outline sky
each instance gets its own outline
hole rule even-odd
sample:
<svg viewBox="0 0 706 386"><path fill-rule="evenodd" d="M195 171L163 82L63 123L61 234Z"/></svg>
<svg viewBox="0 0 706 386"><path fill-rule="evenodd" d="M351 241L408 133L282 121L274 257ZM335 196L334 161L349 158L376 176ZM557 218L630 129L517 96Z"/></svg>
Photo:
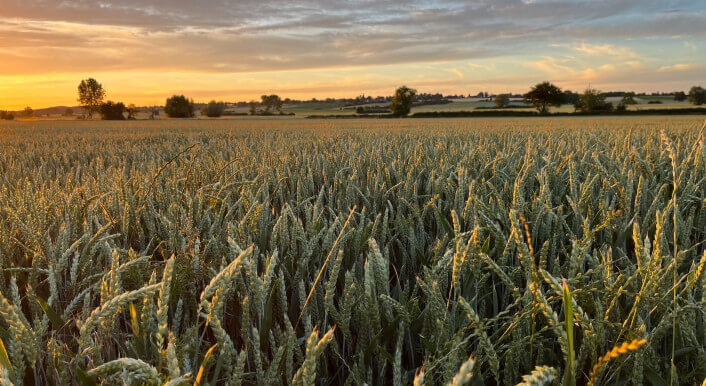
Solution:
<svg viewBox="0 0 706 386"><path fill-rule="evenodd" d="M262 94L276 93L294 99L391 95L397 86L406 85L421 91L449 94L524 92L536 82L548 80L563 88L580 91L590 86L604 91L631 90L640 92L687 90L694 85L706 85L706 0L497 0L493 1L339 0L271 1L261 0L2 0L0 8L0 109L38 108L61 105L76 105L77 84L83 79L94 76L105 87L108 99L143 105L159 105L171 94L183 94L198 101L259 99Z"/></svg>

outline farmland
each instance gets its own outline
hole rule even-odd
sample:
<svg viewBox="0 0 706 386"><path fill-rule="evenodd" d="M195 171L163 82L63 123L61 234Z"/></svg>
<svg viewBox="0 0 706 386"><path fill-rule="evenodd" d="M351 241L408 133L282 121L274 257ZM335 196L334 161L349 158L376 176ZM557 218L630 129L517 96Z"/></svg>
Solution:
<svg viewBox="0 0 706 386"><path fill-rule="evenodd" d="M411 113L441 112L462 111L471 111L481 109L485 110L504 111L525 111L532 112L537 111L530 105L525 105L520 98L513 98L510 103L514 106L525 106L523 107L513 107L500 109L496 108L494 102L474 98L472 99L458 99L446 104L432 104L412 107ZM285 106L284 111L294 113L298 116L342 115L355 114L355 106L344 107L321 102L316 104L306 104ZM627 109L633 111L659 109L699 108L687 102L677 102L668 97L655 97L636 98L637 104L628 106ZM569 104L565 104L560 107L552 109L552 112L571 113L575 111L574 105ZM619 97L609 98L607 99L616 106L620 101ZM387 107L387 104L374 104L369 106ZM659 101L659 104L648 104L648 101ZM241 109L241 113L247 110Z"/></svg>
<svg viewBox="0 0 706 386"><path fill-rule="evenodd" d="M522 381L609 384L699 384L706 376L704 321L706 305L706 149L702 117L575 117L571 118L362 120L349 121L276 119L93 122L89 121L0 122L0 354L2 380L15 383L198 384L462 384L469 379L480 384L515 384Z"/></svg>
<svg viewBox="0 0 706 386"><path fill-rule="evenodd" d="M497 108L494 102L484 98L468 98L466 99L450 99L450 103L417 105L411 108L411 114L436 112L443 113L466 111L500 112L515 111L533 113L537 111L532 105L523 103L522 98L511 98L511 107ZM319 101L313 102L291 103L282 105L282 113L288 116L292 114L296 118L336 116L355 116L357 107L378 108L384 111L389 107L389 103L373 103L362 105L347 104L340 102L331 102ZM687 109L701 109L702 114L706 114L706 106L696 106L686 101L674 101L672 96L642 96L633 98L637 104L626 106L627 111ZM74 115L65 117L64 112L68 107L64 106L37 110L33 118L23 117L21 112L14 112L17 120L75 120L85 113L81 107L73 107ZM235 107L231 106L226 109L226 115L221 119L250 119L256 116L249 116L249 107ZM572 113L576 111L573 104L564 104L552 109L551 113ZM149 119L151 108L141 107L135 115L137 119L144 120ZM605 99L616 107L623 97L609 97ZM159 119L167 118L162 107L153 108L160 113L154 118ZM276 111L275 115L261 117L267 119L282 118ZM198 110L195 115L199 119L209 119Z"/></svg>

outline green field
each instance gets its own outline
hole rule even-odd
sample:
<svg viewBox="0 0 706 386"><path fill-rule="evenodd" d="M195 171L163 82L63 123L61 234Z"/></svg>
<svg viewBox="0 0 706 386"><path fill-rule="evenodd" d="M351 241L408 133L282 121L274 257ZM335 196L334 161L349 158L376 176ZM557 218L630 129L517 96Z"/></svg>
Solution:
<svg viewBox="0 0 706 386"><path fill-rule="evenodd" d="M418 113L433 112L470 111L479 109L485 111L523 111L532 112L537 111L530 105L520 108L515 107L500 109L495 108L494 101L458 99L446 104L426 105L412 107L410 114ZM355 115L357 106L347 106L343 103L337 102L325 102L307 102L295 104L285 104L282 110L284 114L295 113L294 118L305 118L311 116ZM658 96L647 96L645 97L635 97L637 104L628 106L629 110L688 108L696 108L700 107L706 110L706 106L695 106L688 102L675 102L672 97ZM76 120L78 116L64 117L58 114L29 118L17 116L17 120ZM550 108L550 112L574 113L574 105L566 104L559 107ZM249 114L249 107L232 107L228 109L228 113ZM146 120L150 118L149 112L145 110L136 114L137 120ZM622 97L610 97L605 100L616 105L621 101ZM249 118L246 116L225 115L219 119L236 119ZM520 106L524 103L515 97L510 104L514 106ZM380 107L386 107L390 104L373 103L363 106ZM213 119L201 115L200 111L195 111L196 119ZM155 118L159 120L168 119L161 109L159 115ZM662 104L648 104L648 100L660 100ZM268 119L281 118L276 115L263 117Z"/></svg>
<svg viewBox="0 0 706 386"><path fill-rule="evenodd" d="M706 149L702 119L690 117L575 117L571 118L344 120L265 119L138 121L36 121L0 123L0 354L2 382L20 384L306 384L462 384L470 379L475 384L613 384L637 385L700 384L706 376L704 320L706 312Z"/></svg>
<svg viewBox="0 0 706 386"><path fill-rule="evenodd" d="M458 100L447 104L418 106L411 109L411 114L422 112L432 112L437 111L441 112L454 111L472 111L482 106L485 110L514 111L537 111L530 105L524 108L516 108L494 109L495 105L494 102L482 101L472 101ZM355 114L355 108L351 107L344 108L342 105L329 103L306 103L308 104L285 106L284 112L293 112L299 117L311 115L350 115ZM628 106L628 110L660 109L683 108L691 108L698 107L686 102L677 102L668 97L654 97L645 99L636 98L637 105ZM576 111L573 105L566 104L559 107L551 108L551 112L559 112L570 113ZM607 100L617 105L621 98L608 98ZM647 100L661 100L662 104L648 104ZM512 100L511 105L522 105L521 100Z"/></svg>

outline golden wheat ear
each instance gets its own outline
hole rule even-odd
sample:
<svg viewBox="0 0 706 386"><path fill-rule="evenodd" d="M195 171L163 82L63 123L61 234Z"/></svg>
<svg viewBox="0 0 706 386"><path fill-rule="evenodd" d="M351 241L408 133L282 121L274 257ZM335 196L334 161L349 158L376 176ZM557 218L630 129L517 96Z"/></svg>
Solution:
<svg viewBox="0 0 706 386"><path fill-rule="evenodd" d="M530 374L522 376L523 382L517 384L517 386L535 386L550 385L559 379L559 373L555 368L547 366L536 366L534 370Z"/></svg>
<svg viewBox="0 0 706 386"><path fill-rule="evenodd" d="M618 357L631 351L635 351L648 341L645 339L637 339L630 342L625 342L618 346L614 347L603 356L599 360L593 367L589 376L588 386L593 386L597 382L599 373L605 365L613 359Z"/></svg>

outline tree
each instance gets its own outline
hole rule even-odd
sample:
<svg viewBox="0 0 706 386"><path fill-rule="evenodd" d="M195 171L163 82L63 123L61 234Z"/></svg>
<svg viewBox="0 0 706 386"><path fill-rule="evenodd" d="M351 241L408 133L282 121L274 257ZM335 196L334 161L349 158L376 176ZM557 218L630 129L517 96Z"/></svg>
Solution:
<svg viewBox="0 0 706 386"><path fill-rule="evenodd" d="M500 108L504 108L508 106L510 103L510 99L509 94L500 94L495 97L494 103L495 102L496 107Z"/></svg>
<svg viewBox="0 0 706 386"><path fill-rule="evenodd" d="M124 120L125 118L123 114L126 110L125 105L121 102L115 103L111 101L108 101L100 105L100 113L103 120Z"/></svg>
<svg viewBox="0 0 706 386"><path fill-rule="evenodd" d="M253 101L255 100L250 100L252 101L248 102L249 110L250 115L255 115L257 112L257 102Z"/></svg>
<svg viewBox="0 0 706 386"><path fill-rule="evenodd" d="M706 103L706 90L704 89L700 86L695 86L691 88L689 92L688 97L689 102L695 105L701 105L705 103Z"/></svg>
<svg viewBox="0 0 706 386"><path fill-rule="evenodd" d="M182 95L173 95L172 97L167 99L165 107L165 112L168 117L173 118L190 118L194 116L194 105L193 100L188 99Z"/></svg>
<svg viewBox="0 0 706 386"><path fill-rule="evenodd" d="M636 102L634 98L635 96L635 92L625 92L623 95L621 102L624 105L633 105L637 104L637 100Z"/></svg>
<svg viewBox="0 0 706 386"><path fill-rule="evenodd" d="M69 117L73 116L74 112L75 111L71 108L66 108L62 116Z"/></svg>
<svg viewBox="0 0 706 386"><path fill-rule="evenodd" d="M28 106L23 110L23 116L26 117L30 117L34 116L34 112L32 108Z"/></svg>
<svg viewBox="0 0 706 386"><path fill-rule="evenodd" d="M583 112L612 111L613 106L610 102L606 102L606 97L599 90L588 88L580 95L578 103L575 106L575 110Z"/></svg>
<svg viewBox="0 0 706 386"><path fill-rule="evenodd" d="M261 95L261 102L265 109L264 114L269 114L271 110L277 110L281 115L282 111L283 101L278 95L273 94L271 95Z"/></svg>
<svg viewBox="0 0 706 386"><path fill-rule="evenodd" d="M207 105L202 108L201 113L203 115L214 118L214 117L218 117L222 116L225 109L225 102L216 102L215 100L211 100Z"/></svg>
<svg viewBox="0 0 706 386"><path fill-rule="evenodd" d="M6 111L0 111L0 119L5 120L14 120L14 116L13 114Z"/></svg>
<svg viewBox="0 0 706 386"><path fill-rule="evenodd" d="M105 91L102 85L93 78L87 78L89 79L82 80L78 87L78 96L79 94L78 102L86 111L89 119L92 119L94 113L99 111L104 98L105 98Z"/></svg>
<svg viewBox="0 0 706 386"><path fill-rule="evenodd" d="M136 119L136 115L139 111L139 109L134 105L136 104L129 104L126 109L127 115L127 119L130 120L134 120Z"/></svg>
<svg viewBox="0 0 706 386"><path fill-rule="evenodd" d="M564 101L564 95L559 87L556 86L547 81L545 81L532 87L530 91L523 95L524 101L527 103L531 104L542 114L546 114L548 111L548 107L552 106L559 107Z"/></svg>
<svg viewBox="0 0 706 386"><path fill-rule="evenodd" d="M686 93L682 91L679 91L674 93L674 100L679 102L684 101L688 98L687 97Z"/></svg>
<svg viewBox="0 0 706 386"><path fill-rule="evenodd" d="M398 117L402 117L408 115L411 110L412 105L415 94L416 95L417 91L406 86L402 86L396 90L394 95L390 104L390 109L393 115Z"/></svg>
<svg viewBox="0 0 706 386"><path fill-rule="evenodd" d="M564 98L563 103L574 105L579 102L579 94L574 92L570 90L567 90L563 92L563 94Z"/></svg>

